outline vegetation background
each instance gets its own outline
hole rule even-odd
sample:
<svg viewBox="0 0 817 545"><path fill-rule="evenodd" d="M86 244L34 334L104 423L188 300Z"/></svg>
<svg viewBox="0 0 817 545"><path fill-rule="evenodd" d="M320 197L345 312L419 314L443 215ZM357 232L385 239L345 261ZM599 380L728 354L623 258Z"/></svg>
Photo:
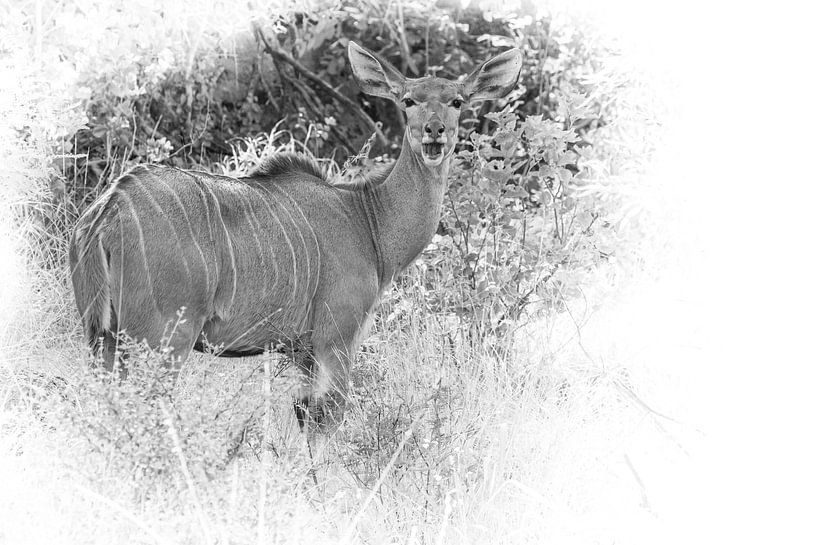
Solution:
<svg viewBox="0 0 817 545"><path fill-rule="evenodd" d="M723 440L742 426L720 391L737 376L720 361L750 361L732 350L747 333L723 313L726 306L742 308L744 285L716 266L751 251L714 227L726 188L706 182L733 179L744 171L699 149L719 148L736 158L739 138L716 138L702 120L720 119L736 133L743 128L734 93L719 94L716 83L725 69L719 62L704 63L722 19L714 16L700 39L686 39L697 19L691 7L660 14L645 5L636 6L646 25L633 20L634 9L553 3L407 0L214 2L122 0L37 0L0 3L0 211L0 350L0 543L324 543L637 543L709 541L708 523L744 519L748 510L733 495L746 477ZM292 420L288 370L273 357L226 361L200 354L191 358L174 388L162 371L161 356L143 350L135 374L123 385L90 371L65 267L68 235L79 214L120 174L136 163L153 162L241 175L268 153L289 149L315 155L333 175L351 176L395 156L403 128L399 112L386 102L361 95L351 78L344 53L349 39L378 52L411 77L430 73L456 78L507 46L521 47L526 59L520 84L508 99L466 111L443 218L433 243L387 296L355 366L352 407L338 432L307 447ZM750 64L742 48L726 46L733 70ZM774 246L761 231L752 240Z"/></svg>

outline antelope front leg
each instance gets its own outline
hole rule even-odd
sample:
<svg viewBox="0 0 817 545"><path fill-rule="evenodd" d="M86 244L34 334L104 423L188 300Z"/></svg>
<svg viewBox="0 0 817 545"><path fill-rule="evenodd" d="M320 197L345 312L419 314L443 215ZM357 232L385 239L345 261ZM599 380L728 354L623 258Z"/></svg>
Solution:
<svg viewBox="0 0 817 545"><path fill-rule="evenodd" d="M301 430L309 423L321 431L329 431L337 427L342 421L348 393L348 381L351 358L348 349L332 348L328 347L315 347L299 364L305 374L306 383L300 390L295 405L295 413Z"/></svg>

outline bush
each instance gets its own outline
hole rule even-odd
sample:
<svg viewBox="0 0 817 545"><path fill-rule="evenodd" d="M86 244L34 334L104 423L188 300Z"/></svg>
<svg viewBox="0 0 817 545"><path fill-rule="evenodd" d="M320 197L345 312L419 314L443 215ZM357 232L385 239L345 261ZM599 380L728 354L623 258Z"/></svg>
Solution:
<svg viewBox="0 0 817 545"><path fill-rule="evenodd" d="M289 393L297 384L298 377L293 374L281 358L269 354L250 368L195 371L185 378L186 390L175 389L176 375L168 350L155 350L127 339L121 345L128 354L128 374L125 381L100 367L81 368L62 395L52 397L46 421L58 428L75 442L79 441L86 456L77 460L76 471L92 479L99 466L90 459L104 463L106 470L127 482L129 487L144 493L163 487L170 481L204 483L225 469L239 454L260 456L263 450L272 449L281 455L286 454L286 443L279 434L273 438L268 430L264 431L263 413L267 410L263 382L267 379L273 386L276 403L291 410Z"/></svg>

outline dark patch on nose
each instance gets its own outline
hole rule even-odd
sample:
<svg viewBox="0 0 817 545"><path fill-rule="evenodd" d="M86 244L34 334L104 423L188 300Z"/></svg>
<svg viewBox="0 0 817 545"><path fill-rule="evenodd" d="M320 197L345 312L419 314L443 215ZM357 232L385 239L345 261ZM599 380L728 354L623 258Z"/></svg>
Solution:
<svg viewBox="0 0 817 545"><path fill-rule="evenodd" d="M442 135L445 131L445 127L443 123L438 119L433 119L427 123L424 128L425 133L432 137L437 137Z"/></svg>

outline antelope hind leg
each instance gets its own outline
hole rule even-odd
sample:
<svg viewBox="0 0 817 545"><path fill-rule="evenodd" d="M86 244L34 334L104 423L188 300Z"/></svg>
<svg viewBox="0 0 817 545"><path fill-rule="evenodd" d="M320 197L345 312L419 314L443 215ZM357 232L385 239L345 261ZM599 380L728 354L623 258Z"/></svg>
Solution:
<svg viewBox="0 0 817 545"><path fill-rule="evenodd" d="M171 350L170 357L166 363L173 375L175 380L180 370L181 366L188 357L201 332L204 323L204 319L194 319L179 321L177 317L166 320L157 317L155 323L166 323L166 328L158 328L138 330L130 336L135 339L146 339L148 343L154 350L158 350L164 345ZM108 372L118 371L118 375L121 380L127 378L129 372L128 361L128 354L120 341L112 331L106 331L101 339L102 365Z"/></svg>

